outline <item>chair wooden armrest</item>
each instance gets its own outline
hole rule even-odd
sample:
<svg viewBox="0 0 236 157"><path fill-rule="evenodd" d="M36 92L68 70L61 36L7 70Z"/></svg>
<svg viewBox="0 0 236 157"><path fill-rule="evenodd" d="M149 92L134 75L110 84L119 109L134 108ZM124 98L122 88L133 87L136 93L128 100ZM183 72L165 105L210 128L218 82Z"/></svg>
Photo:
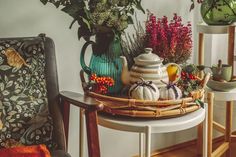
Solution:
<svg viewBox="0 0 236 157"><path fill-rule="evenodd" d="M67 102L78 107L83 108L83 109L92 111L93 110L102 110L103 108L103 104L100 103L93 98L90 97L79 93L68 91L61 91L60 93L60 97L62 100Z"/></svg>
<svg viewBox="0 0 236 157"><path fill-rule="evenodd" d="M61 93L60 91L60 97L61 103L63 106L63 111L64 115L63 118L65 127L65 131L67 142L68 144L68 134L69 122L70 104L74 105L83 109L84 109L85 113L86 125L87 133L88 145L89 157L100 157L100 150L99 143L98 130L97 111L102 109L103 105L94 99L88 96L73 92L66 91L62 91Z"/></svg>

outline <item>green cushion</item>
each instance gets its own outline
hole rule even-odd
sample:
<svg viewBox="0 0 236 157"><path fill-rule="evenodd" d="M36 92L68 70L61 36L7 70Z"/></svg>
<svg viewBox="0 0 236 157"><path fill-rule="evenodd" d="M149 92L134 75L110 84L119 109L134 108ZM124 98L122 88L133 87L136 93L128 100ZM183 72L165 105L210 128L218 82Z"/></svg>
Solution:
<svg viewBox="0 0 236 157"><path fill-rule="evenodd" d="M42 143L46 144L48 147L52 147L52 131L53 129L51 117L49 117L46 85L44 69L45 67L44 41L39 37L35 38L31 38L10 40L0 40L0 108L0 112L2 127L0 124L0 147L4 147L9 139L12 139L25 145L41 144Z"/></svg>

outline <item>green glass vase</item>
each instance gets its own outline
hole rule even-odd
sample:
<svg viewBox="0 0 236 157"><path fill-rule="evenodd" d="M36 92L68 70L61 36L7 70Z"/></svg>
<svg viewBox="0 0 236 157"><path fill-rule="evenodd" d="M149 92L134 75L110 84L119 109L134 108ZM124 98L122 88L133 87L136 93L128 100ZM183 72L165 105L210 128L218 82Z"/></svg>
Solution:
<svg viewBox="0 0 236 157"><path fill-rule="evenodd" d="M231 24L236 21L236 0L205 0L202 2L201 9L201 15L205 23L209 25L227 25Z"/></svg>
<svg viewBox="0 0 236 157"><path fill-rule="evenodd" d="M110 33L100 33L96 34L95 38L95 42L91 41L87 41L83 46L81 51L80 60L81 66L84 71L90 76L91 74L95 74L98 76L104 76L113 78L115 82L114 86L108 88L108 94L113 94L118 93L120 92L122 87L121 76L122 66L122 62L120 58L121 52L121 47L120 38L115 36L114 34L109 32ZM89 66L85 65L84 57L86 50L89 45L92 45L92 49L93 51L90 60Z"/></svg>

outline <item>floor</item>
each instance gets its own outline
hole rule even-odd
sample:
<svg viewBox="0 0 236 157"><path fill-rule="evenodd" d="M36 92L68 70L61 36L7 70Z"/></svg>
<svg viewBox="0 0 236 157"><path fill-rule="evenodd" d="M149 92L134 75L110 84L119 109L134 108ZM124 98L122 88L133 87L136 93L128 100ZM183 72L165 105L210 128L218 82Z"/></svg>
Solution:
<svg viewBox="0 0 236 157"><path fill-rule="evenodd" d="M197 157L196 152L196 145L190 145L190 146L182 148L183 149L177 149L170 152L167 152L152 156L153 157ZM232 150L231 155L232 157L236 157L236 143L233 143L231 146L232 149L230 150ZM217 142L214 146L215 147L217 146Z"/></svg>

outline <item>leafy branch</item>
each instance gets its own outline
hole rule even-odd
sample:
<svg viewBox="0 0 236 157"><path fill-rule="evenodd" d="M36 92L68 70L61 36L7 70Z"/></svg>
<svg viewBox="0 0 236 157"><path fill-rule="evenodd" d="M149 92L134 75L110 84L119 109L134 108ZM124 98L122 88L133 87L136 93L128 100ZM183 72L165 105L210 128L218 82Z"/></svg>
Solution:
<svg viewBox="0 0 236 157"><path fill-rule="evenodd" d="M132 16L134 15L135 9L143 12L144 14L144 10L141 4L141 0L39 0L45 5L49 3L55 4L56 8L62 7L62 11L73 17L73 21L70 25L70 28L77 22L79 26L78 29L78 38L83 37L88 40L90 36L91 36L102 30L110 29L116 34L120 36L128 26L129 24L133 24Z"/></svg>

